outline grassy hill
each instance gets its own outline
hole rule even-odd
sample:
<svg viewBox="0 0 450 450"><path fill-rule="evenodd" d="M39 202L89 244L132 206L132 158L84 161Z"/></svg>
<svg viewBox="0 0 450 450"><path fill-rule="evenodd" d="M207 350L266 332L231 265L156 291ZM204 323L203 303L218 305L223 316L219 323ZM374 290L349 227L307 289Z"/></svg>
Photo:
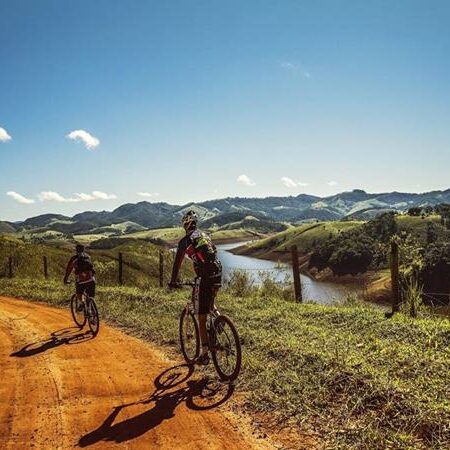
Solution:
<svg viewBox="0 0 450 450"><path fill-rule="evenodd" d="M306 253L310 251L315 243L328 239L339 233L361 225L364 222L356 221L336 221L334 222L327 222L309 223L290 228L267 238L256 241L234 250L235 254L240 254L249 255L257 257L277 259L284 259L288 257L291 246L297 245L301 253Z"/></svg>
<svg viewBox="0 0 450 450"><path fill-rule="evenodd" d="M151 285L156 285L159 281L159 252L164 251L166 266L165 274L167 281L173 260L173 253L161 247L143 240L123 240L111 248L89 250L96 270L97 280L102 285L112 285L118 283L118 256L119 252L123 253L123 280L126 285L141 287L147 287ZM74 253L72 243L62 240L49 241L45 243L35 243L25 242L14 237L0 236L0 277L6 277L8 273L8 257L12 255L14 276L18 278L34 277L39 278L44 278L43 269L43 257L46 256L48 261L48 269L50 278L62 281L68 260ZM187 277L191 276L193 272L189 265L185 264L183 268L183 274Z"/></svg>
<svg viewBox="0 0 450 450"><path fill-rule="evenodd" d="M12 223L4 221L0 221L0 233L15 233L16 229L14 225Z"/></svg>
<svg viewBox="0 0 450 450"><path fill-rule="evenodd" d="M234 320L241 337L243 348L243 367L238 384L239 396L234 397L262 431L273 433L282 441L287 438L286 448L300 448L302 432L316 440L319 448L340 449L403 449L438 450L450 448L450 321L425 318L414 320L400 314L387 321L381 311L356 305L326 306L295 303L283 300L274 291L262 290L243 297L233 292L220 292L218 300L219 308ZM135 288L119 287L99 287L98 303L102 320L106 320L139 337L153 341L178 354L178 317L188 295L187 291L171 293L154 287L142 292ZM0 293L46 301L55 306L65 307L71 290L53 281L0 279ZM215 377L214 372L208 372L208 376Z"/></svg>
<svg viewBox="0 0 450 450"><path fill-rule="evenodd" d="M264 239L259 240L242 247L234 250L237 254L250 255L263 258L278 259L286 258L292 245L297 245L300 253L306 254L311 251L315 244L318 244L338 234L355 228L364 225L365 221L346 221L323 222L304 224L289 229ZM440 226L440 217L436 215L424 217L414 217L406 215L397 215L395 219L397 223L399 233L404 232L409 233L422 243L426 242L427 228L430 222L435 224L439 233L445 233L444 228Z"/></svg>

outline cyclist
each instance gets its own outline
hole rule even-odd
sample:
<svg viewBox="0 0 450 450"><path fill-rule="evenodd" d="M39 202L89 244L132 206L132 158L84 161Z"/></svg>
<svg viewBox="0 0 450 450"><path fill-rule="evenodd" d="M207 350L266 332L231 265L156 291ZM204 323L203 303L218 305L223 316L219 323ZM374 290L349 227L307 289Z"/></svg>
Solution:
<svg viewBox="0 0 450 450"><path fill-rule="evenodd" d="M81 302L84 291L88 297L93 298L95 297L96 280L95 279L95 271L90 256L85 251L85 247L78 243L75 248L76 254L70 258L69 262L68 262L64 279L64 283L68 285L68 278L74 270L76 281L76 293L79 301Z"/></svg>
<svg viewBox="0 0 450 450"><path fill-rule="evenodd" d="M214 306L214 301L218 291L221 286L222 270L221 264L217 256L217 251L209 236L197 228L198 218L195 211L187 211L182 218L182 224L185 230L186 234L178 244L177 251L173 267L171 279L169 287L174 288L178 287L178 275L184 256L187 255L193 262L195 273L200 277L199 294L199 309L198 313L199 327L202 349L199 357L197 363L201 365L207 365L209 362L208 347L208 340L206 326L207 315Z"/></svg>

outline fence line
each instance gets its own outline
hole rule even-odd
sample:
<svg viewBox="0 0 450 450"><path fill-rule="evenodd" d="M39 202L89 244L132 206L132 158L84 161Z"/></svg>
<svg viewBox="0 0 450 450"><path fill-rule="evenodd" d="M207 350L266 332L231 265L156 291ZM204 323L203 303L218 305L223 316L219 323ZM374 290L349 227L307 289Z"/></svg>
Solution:
<svg viewBox="0 0 450 450"><path fill-rule="evenodd" d="M247 272L253 272L261 274L272 274L276 272L284 272L289 273L292 269L292 280L287 283L294 283L295 300L301 302L303 298L303 288L300 275L297 246L291 247L292 267L285 265L268 269L253 267L255 268L243 268L242 271ZM159 286L163 288L166 277L170 275L168 269L176 256L173 252L166 253L161 249L158 254L158 261L157 265L158 269L157 276ZM132 261L126 259L126 255L122 252L117 252L117 258L112 258L112 261L117 261L117 271L114 277L119 285L124 285L126 281L125 267L129 267L141 271L143 269L138 266L133 267ZM42 259L42 273L45 279L49 278L51 262L47 256L43 254ZM9 278L15 277L14 262L15 258L11 255L7 259L8 268L7 273ZM281 285L286 285L287 281L273 281ZM101 256L111 258L111 255L99 254Z"/></svg>
<svg viewBox="0 0 450 450"><path fill-rule="evenodd" d="M243 268L242 271L247 272L263 273L270 274L276 272L283 272L288 273L292 269L292 279L288 283L293 284L294 290L295 300L299 302L303 301L304 296L308 294L307 286L302 286L301 275L300 277L298 250L294 245L291 249L291 259L292 267L285 265L268 269L260 268ZM391 289L391 312L385 315L391 318L396 312L400 311L400 307L403 300L403 294L400 282L400 264L399 245L394 240L391 244L390 259ZM164 282L169 274L169 268L175 255L173 252L167 252L160 250L158 254L157 273L153 272L157 279L160 287L164 287ZM131 260L127 261L123 253L119 251L117 259L112 259L117 261L117 282L121 285L126 283L124 266L137 270L142 271L142 268L135 264L134 267ZM429 300L432 305L441 304L446 304L442 300L449 299L449 294L439 293L423 292L422 295ZM7 257L7 268L5 275L11 279L15 276L15 269L18 267L16 258L11 255ZM38 273L42 273L45 279L49 279L49 270L51 263L46 255L42 255L42 272L36 271ZM275 284L286 285L287 280L283 281L278 281L274 280ZM414 315L416 311L411 310L411 314Z"/></svg>

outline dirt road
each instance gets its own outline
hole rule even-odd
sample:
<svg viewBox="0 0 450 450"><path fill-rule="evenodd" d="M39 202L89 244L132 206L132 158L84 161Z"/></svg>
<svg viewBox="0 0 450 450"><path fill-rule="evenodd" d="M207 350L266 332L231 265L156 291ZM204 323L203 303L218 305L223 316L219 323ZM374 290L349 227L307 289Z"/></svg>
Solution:
<svg viewBox="0 0 450 450"><path fill-rule="evenodd" d="M241 424L220 412L220 407L231 395L229 388L215 381L209 381L185 366L177 366L152 346L103 324L99 334L95 339L74 327L68 310L56 309L40 304L0 296L0 449L13 449L41 448L46 449L63 449L75 447L109 448L214 449L243 449L267 447L263 441L254 440L248 432L242 431Z"/></svg>

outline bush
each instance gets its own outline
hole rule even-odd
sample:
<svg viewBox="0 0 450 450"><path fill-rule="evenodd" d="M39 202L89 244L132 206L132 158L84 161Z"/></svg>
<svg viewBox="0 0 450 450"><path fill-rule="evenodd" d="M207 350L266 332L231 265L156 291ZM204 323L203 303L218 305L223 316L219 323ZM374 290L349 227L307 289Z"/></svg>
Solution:
<svg viewBox="0 0 450 450"><path fill-rule="evenodd" d="M284 300L293 300L294 298L293 286L288 276L287 275L285 281L281 283L275 281L271 272L264 271L259 273L259 277L261 281L261 284L258 288L258 292L261 297L266 298L274 298Z"/></svg>
<svg viewBox="0 0 450 450"><path fill-rule="evenodd" d="M225 280L226 288L228 292L237 297L242 297L250 295L254 290L254 281L251 277L246 271L242 270L234 270L228 280Z"/></svg>

